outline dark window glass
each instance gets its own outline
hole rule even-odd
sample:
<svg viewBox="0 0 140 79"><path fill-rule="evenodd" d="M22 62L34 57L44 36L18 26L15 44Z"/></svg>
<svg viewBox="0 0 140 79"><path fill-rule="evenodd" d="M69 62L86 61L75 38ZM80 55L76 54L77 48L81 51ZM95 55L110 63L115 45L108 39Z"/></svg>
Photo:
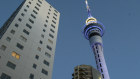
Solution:
<svg viewBox="0 0 140 79"><path fill-rule="evenodd" d="M30 4L31 4L30 0L29 3Z"/></svg>
<svg viewBox="0 0 140 79"><path fill-rule="evenodd" d="M52 48L51 47L47 45L47 47L51 52Z"/></svg>
<svg viewBox="0 0 140 79"><path fill-rule="evenodd" d="M45 27L48 27L46 26L48 25L44 24Z"/></svg>
<svg viewBox="0 0 140 79"><path fill-rule="evenodd" d="M15 35L13 34L15 34L15 30L11 30L11 34Z"/></svg>
<svg viewBox="0 0 140 79"><path fill-rule="evenodd" d="M98 56L99 58L99 53Z"/></svg>
<svg viewBox="0 0 140 79"><path fill-rule="evenodd" d="M4 73L2 73L0 79L11 79L11 76L8 75Z"/></svg>
<svg viewBox="0 0 140 79"><path fill-rule="evenodd" d="M55 24L57 23L53 20L51 21Z"/></svg>
<svg viewBox="0 0 140 79"><path fill-rule="evenodd" d="M40 7L40 4L36 3L39 7Z"/></svg>
<svg viewBox="0 0 140 79"><path fill-rule="evenodd" d="M48 22L48 20L45 21Z"/></svg>
<svg viewBox="0 0 140 79"><path fill-rule="evenodd" d="M100 62L101 62L100 58L99 61Z"/></svg>
<svg viewBox="0 0 140 79"><path fill-rule="evenodd" d="M9 42L12 40L10 39L12 38L8 37L5 39Z"/></svg>
<svg viewBox="0 0 140 79"><path fill-rule="evenodd" d="M15 26L16 27L20 26L16 23Z"/></svg>
<svg viewBox="0 0 140 79"><path fill-rule="evenodd" d="M49 30L54 33L55 31L52 29Z"/></svg>
<svg viewBox="0 0 140 79"><path fill-rule="evenodd" d="M32 79L34 79L34 75L32 74L30 74L29 78Z"/></svg>
<svg viewBox="0 0 140 79"><path fill-rule="evenodd" d="M5 51L7 47L5 45L1 45L0 49L4 51Z"/></svg>
<svg viewBox="0 0 140 79"><path fill-rule="evenodd" d="M20 14L24 17L25 14L23 13Z"/></svg>
<svg viewBox="0 0 140 79"><path fill-rule="evenodd" d="M33 11L35 14L39 14L34 10Z"/></svg>
<svg viewBox="0 0 140 79"><path fill-rule="evenodd" d="M39 56L37 55L34 57L37 59L39 59Z"/></svg>
<svg viewBox="0 0 140 79"><path fill-rule="evenodd" d="M56 27L52 24L50 25L54 28Z"/></svg>
<svg viewBox="0 0 140 79"><path fill-rule="evenodd" d="M36 18L32 13L31 16L35 19Z"/></svg>
<svg viewBox="0 0 140 79"><path fill-rule="evenodd" d="M16 65L9 61L8 60L7 65L8 67L12 69L15 69Z"/></svg>
<svg viewBox="0 0 140 79"><path fill-rule="evenodd" d="M49 62L45 60L44 59L43 63L48 66L49 66Z"/></svg>
<svg viewBox="0 0 140 79"><path fill-rule="evenodd" d="M36 69L37 65L35 64L33 64L33 68Z"/></svg>
<svg viewBox="0 0 140 79"><path fill-rule="evenodd" d="M51 9L48 10L51 11Z"/></svg>
<svg viewBox="0 0 140 79"><path fill-rule="evenodd" d="M35 22L33 20L29 18L29 20L32 24L33 23Z"/></svg>
<svg viewBox="0 0 140 79"><path fill-rule="evenodd" d="M103 79L104 78L104 74L102 74Z"/></svg>
<svg viewBox="0 0 140 79"><path fill-rule="evenodd" d="M57 20L54 16L52 17L56 20Z"/></svg>
<svg viewBox="0 0 140 79"><path fill-rule="evenodd" d="M59 12L57 10L53 10L57 13Z"/></svg>
<svg viewBox="0 0 140 79"><path fill-rule="evenodd" d="M25 12L27 12L27 9L24 9Z"/></svg>
<svg viewBox="0 0 140 79"><path fill-rule="evenodd" d="M35 6L35 9L39 11L39 8Z"/></svg>
<svg viewBox="0 0 140 79"><path fill-rule="evenodd" d="M98 54L98 49L97 52Z"/></svg>
<svg viewBox="0 0 140 79"><path fill-rule="evenodd" d="M44 38L44 35L42 34L41 33L41 37Z"/></svg>
<svg viewBox="0 0 140 79"><path fill-rule="evenodd" d="M48 14L50 15L49 11Z"/></svg>
<svg viewBox="0 0 140 79"><path fill-rule="evenodd" d="M102 67L101 63L100 62L100 67Z"/></svg>
<svg viewBox="0 0 140 79"><path fill-rule="evenodd" d="M55 37L51 34L48 35L52 38L53 38Z"/></svg>
<svg viewBox="0 0 140 79"><path fill-rule="evenodd" d="M17 20L21 22L23 20L20 18Z"/></svg>
<svg viewBox="0 0 140 79"><path fill-rule="evenodd" d="M58 15L54 13L55 17L56 16Z"/></svg>
<svg viewBox="0 0 140 79"><path fill-rule="evenodd" d="M16 46L20 49L23 50L24 46L18 43L17 44Z"/></svg>
<svg viewBox="0 0 140 79"><path fill-rule="evenodd" d="M40 44L42 44L43 43L40 39Z"/></svg>
<svg viewBox="0 0 140 79"><path fill-rule="evenodd" d="M26 5L27 8L29 8L29 5Z"/></svg>
<svg viewBox="0 0 140 79"><path fill-rule="evenodd" d="M101 71L102 72L103 72L102 68Z"/></svg>
<svg viewBox="0 0 140 79"><path fill-rule="evenodd" d="M43 3L39 0L37 1L41 4Z"/></svg>
<svg viewBox="0 0 140 79"><path fill-rule="evenodd" d="M30 29L33 27L27 23L26 26Z"/></svg>
<svg viewBox="0 0 140 79"><path fill-rule="evenodd" d="M46 17L49 18L49 16Z"/></svg>
<svg viewBox="0 0 140 79"><path fill-rule="evenodd" d="M43 33L44 32L47 30L43 29Z"/></svg>
<svg viewBox="0 0 140 79"><path fill-rule="evenodd" d="M48 75L48 71L44 69L42 69L42 73L46 75Z"/></svg>
<svg viewBox="0 0 140 79"><path fill-rule="evenodd" d="M24 29L23 32L28 35L29 35L29 32L28 31Z"/></svg>

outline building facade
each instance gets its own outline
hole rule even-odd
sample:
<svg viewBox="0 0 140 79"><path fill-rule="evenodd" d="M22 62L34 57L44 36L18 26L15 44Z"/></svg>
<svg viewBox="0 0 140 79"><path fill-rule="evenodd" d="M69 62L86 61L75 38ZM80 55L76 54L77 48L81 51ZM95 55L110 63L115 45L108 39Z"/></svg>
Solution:
<svg viewBox="0 0 140 79"><path fill-rule="evenodd" d="M11 16L0 29L0 79L51 79L52 75L54 58L55 52L56 43L58 27L59 21L60 13L48 3L44 0L24 0L21 4Z"/></svg>
<svg viewBox="0 0 140 79"><path fill-rule="evenodd" d="M97 19L92 16L90 12L90 8L89 8L87 0L85 0L86 5L88 14L88 17L86 21L83 33L84 33L86 39L89 40L90 44L90 46L91 46L94 53L96 63L98 71L101 73L102 77L102 79L110 79L108 71L105 60L103 52L103 46L102 37L104 33L105 29L104 30L104 25L98 21L97 20Z"/></svg>
<svg viewBox="0 0 140 79"><path fill-rule="evenodd" d="M80 65L78 66L77 66L74 68L73 79L101 79L101 75L100 72L91 66L89 65Z"/></svg>

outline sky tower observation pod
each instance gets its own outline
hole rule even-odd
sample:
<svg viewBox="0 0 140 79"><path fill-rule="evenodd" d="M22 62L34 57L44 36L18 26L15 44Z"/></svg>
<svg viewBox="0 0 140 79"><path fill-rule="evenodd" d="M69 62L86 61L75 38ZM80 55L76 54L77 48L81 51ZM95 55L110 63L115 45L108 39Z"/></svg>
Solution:
<svg viewBox="0 0 140 79"><path fill-rule="evenodd" d="M84 33L85 38L89 40L90 38L91 37L95 35L98 35L102 37L104 33L105 29L103 24L97 21L96 18L95 18L91 16L87 18L89 19L86 20L86 24L85 24L83 33Z"/></svg>

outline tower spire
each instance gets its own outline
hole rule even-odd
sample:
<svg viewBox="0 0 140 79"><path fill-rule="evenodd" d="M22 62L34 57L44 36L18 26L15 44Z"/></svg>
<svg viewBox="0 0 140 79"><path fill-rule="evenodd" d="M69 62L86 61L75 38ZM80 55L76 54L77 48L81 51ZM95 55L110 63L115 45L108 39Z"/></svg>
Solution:
<svg viewBox="0 0 140 79"><path fill-rule="evenodd" d="M85 0L87 10L88 14L88 17L91 17L91 14L90 9L88 3L88 2L89 1Z"/></svg>

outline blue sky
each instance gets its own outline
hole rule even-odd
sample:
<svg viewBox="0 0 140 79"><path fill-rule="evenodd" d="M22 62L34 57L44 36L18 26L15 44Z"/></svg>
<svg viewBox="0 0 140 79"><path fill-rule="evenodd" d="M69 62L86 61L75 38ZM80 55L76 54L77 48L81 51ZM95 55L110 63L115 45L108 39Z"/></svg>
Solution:
<svg viewBox="0 0 140 79"><path fill-rule="evenodd" d="M97 20L103 23L105 27L105 33L103 37L104 50L104 54L108 69L110 76L111 79L140 79L139 73L140 69L140 61L139 63L140 57L140 34L140 24L139 20L140 16L140 0L88 0L90 8L91 8L92 15L97 18ZM87 19L87 14L85 5L84 0L47 0L50 4L56 8L61 14L59 27L57 43L56 50L54 66L53 73L53 79L71 79L74 67L81 64L87 64L96 67L93 53L89 45L89 41L85 39L82 33L82 30L85 23L86 17ZM13 12L19 5L23 0L1 0L0 5L0 26L2 26L5 21L6 21Z"/></svg>

